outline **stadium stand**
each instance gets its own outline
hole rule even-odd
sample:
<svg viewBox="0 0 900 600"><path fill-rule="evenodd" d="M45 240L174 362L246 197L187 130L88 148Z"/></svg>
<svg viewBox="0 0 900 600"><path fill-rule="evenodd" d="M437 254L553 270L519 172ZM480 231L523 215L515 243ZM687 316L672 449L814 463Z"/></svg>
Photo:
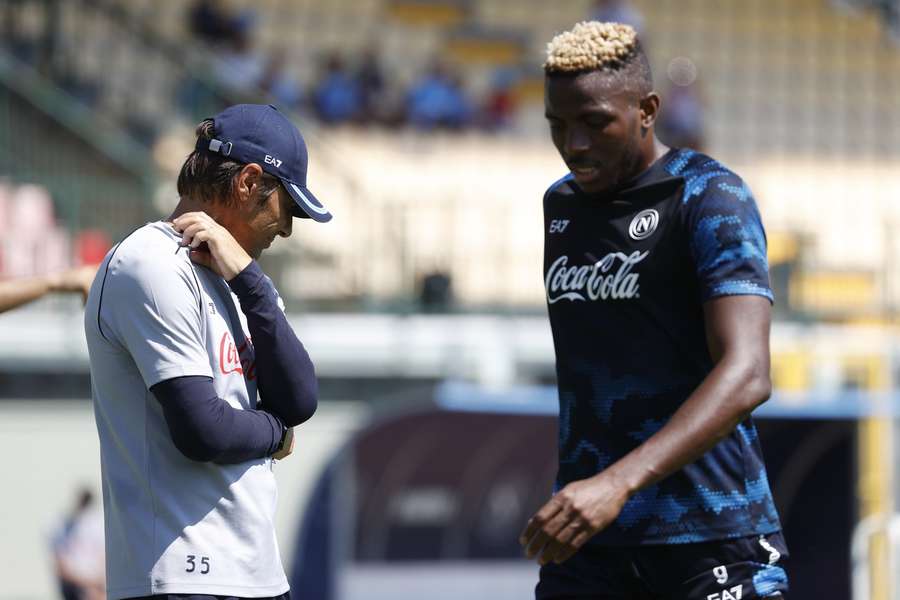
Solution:
<svg viewBox="0 0 900 600"><path fill-rule="evenodd" d="M320 127L301 104L299 118L314 150L311 176L339 214L332 227L341 233L313 231L289 244L270 264L290 297L318 306L410 307L423 273L446 269L461 306L540 305L540 282L531 271L539 249L537 197L545 185L559 176L560 164L544 138L539 67L545 43L554 32L590 15L591 3L581 0L558 3L442 0L299 2L268 0L248 9L239 2L220 3L250 36L252 52L263 56L282 51L285 77L300 86L304 99L317 79L319 59L337 49L351 64L373 49L394 103L438 55L450 61L471 98L485 98L496 80L511 89L511 134L420 132L399 128ZM695 69L701 90L706 148L744 173L757 195L773 240L773 277L790 311L838 318L850 312L872 314L900 303L900 281L887 266L900 258L882 224L897 222L891 205L878 200L900 193L895 161L900 154L900 121L892 106L900 95L900 52L886 43L876 12L845 13L824 0L721 2L711 14L705 4L646 0L633 5L647 16L645 33L661 89L672 57L684 57ZM7 42L8 60L25 59L68 97L82 100L133 145L135 152L106 151L106 156L160 169L160 185L145 185L136 193L159 214L175 200L166 189L189 146L190 126L233 96L213 74L222 46L195 38L189 23L193 2L86 0L58 3L17 0L6 5L3 21L16 32ZM67 227L103 226L113 239L125 229L88 221L64 186L50 186ZM491 186L462 182L457 173L476 173L483 164L491 164ZM483 221L472 221L467 206L475 192L486 212ZM44 171L40 143L28 144L36 171ZM487 234L497 222L509 223L513 236ZM779 242L795 249L788 259L780 259ZM96 215L122 210L107 201ZM55 149L55 156L78 156L79 151ZM7 140L26 137L10 129ZM54 32L52 44L44 40L46 29ZM254 99L266 98L266 91L255 90Z"/></svg>

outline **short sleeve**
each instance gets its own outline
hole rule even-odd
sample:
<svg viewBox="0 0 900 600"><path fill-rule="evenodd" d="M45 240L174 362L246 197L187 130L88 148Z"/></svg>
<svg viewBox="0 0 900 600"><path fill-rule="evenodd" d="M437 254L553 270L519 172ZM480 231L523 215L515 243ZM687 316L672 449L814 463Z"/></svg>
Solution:
<svg viewBox="0 0 900 600"><path fill-rule="evenodd" d="M174 262L156 262L149 257L131 256L115 262L110 268L103 291L101 310L102 329L104 336L121 344L133 359L148 389L160 381L183 376L213 376L205 344L203 317L199 285L191 266Z"/></svg>
<svg viewBox="0 0 900 600"><path fill-rule="evenodd" d="M707 181L704 189L695 195L686 199L685 206L690 249L694 261L703 301L722 296L735 295L758 295L775 300L770 286L765 233L757 206L750 190L738 176L723 170Z"/></svg>

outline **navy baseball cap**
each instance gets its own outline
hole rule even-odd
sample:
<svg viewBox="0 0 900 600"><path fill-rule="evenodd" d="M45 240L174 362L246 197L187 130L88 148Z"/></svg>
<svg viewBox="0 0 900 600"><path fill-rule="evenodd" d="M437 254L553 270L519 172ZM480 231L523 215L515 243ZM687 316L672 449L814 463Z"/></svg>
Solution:
<svg viewBox="0 0 900 600"><path fill-rule="evenodd" d="M302 218L310 218L318 222L326 222L332 220L332 215L307 187L308 152L303 137L295 126L272 105L238 104L227 108L212 118L217 137L210 139L198 138L195 149L209 151L242 163L257 163L267 173L278 178L294 201L293 215Z"/></svg>

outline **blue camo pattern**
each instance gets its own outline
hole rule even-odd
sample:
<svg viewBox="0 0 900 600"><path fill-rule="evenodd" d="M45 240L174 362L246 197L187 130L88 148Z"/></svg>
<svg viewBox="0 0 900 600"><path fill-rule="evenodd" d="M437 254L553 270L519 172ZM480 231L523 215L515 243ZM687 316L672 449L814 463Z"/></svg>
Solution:
<svg viewBox="0 0 900 600"><path fill-rule="evenodd" d="M787 590L788 580L786 572L782 567L774 565L760 564L760 570L755 573L753 577L753 584L756 594L760 597L765 598Z"/></svg>
<svg viewBox="0 0 900 600"><path fill-rule="evenodd" d="M703 300L725 295L761 295L773 302L774 298L768 286L767 244L761 218L750 190L742 179L713 159L690 150L682 150L665 168L671 175L684 177L685 185L682 201L692 228L691 248L703 289ZM753 279L765 273L765 285Z"/></svg>

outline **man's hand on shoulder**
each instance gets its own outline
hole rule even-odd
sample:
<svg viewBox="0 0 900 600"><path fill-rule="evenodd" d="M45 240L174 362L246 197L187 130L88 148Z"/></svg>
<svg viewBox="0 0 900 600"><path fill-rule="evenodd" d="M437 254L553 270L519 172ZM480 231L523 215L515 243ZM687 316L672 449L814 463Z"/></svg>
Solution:
<svg viewBox="0 0 900 600"><path fill-rule="evenodd" d="M231 280L236 276L251 262L251 258L235 239L228 230L220 225L206 213L200 211L184 213L173 220L173 228L183 235L181 245L189 247L190 257L194 262L211 269L226 280Z"/></svg>
<svg viewBox="0 0 900 600"><path fill-rule="evenodd" d="M551 562L562 563L570 557L587 541L614 521L618 516L629 497L627 489L608 472L603 472L591 478L570 483L553 496L529 521L519 539L520 544L525 547L527 558L537 558L541 566Z"/></svg>

